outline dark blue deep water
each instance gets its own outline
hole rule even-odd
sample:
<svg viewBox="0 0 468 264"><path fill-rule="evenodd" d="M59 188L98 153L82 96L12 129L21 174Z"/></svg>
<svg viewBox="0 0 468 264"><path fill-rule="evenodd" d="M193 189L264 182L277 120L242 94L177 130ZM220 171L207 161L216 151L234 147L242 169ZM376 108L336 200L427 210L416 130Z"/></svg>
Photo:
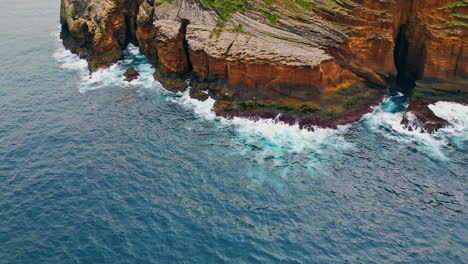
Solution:
<svg viewBox="0 0 468 264"><path fill-rule="evenodd" d="M336 130L300 131L296 128L265 122L255 123L238 119L230 122L216 118L210 113L211 101L199 102L189 99L186 94L171 94L151 79L152 70L135 47L130 47L125 60L90 77L86 74L86 64L64 50L59 41L59 0L0 0L0 57L2 61L0 72L0 263L468 263L468 224L466 199L468 192L468 111L466 106L441 102L433 106L435 112L449 119L455 127L433 135L404 131L399 124L405 99L393 96L358 123ZM128 65L134 65L142 74L141 79L130 85L121 81L121 75Z"/></svg>

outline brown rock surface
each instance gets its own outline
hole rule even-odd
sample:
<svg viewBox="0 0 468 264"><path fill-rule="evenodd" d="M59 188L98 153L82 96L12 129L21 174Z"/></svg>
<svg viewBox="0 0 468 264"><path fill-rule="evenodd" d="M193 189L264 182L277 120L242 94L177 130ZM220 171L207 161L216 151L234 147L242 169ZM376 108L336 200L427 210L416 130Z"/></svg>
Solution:
<svg viewBox="0 0 468 264"><path fill-rule="evenodd" d="M122 51L130 41L135 43L134 37L136 13L136 8L139 1L119 0L61 0L61 10L60 19L62 26L61 37L65 46L73 52L88 60L90 70L94 71L101 67L107 67L123 56Z"/></svg>
<svg viewBox="0 0 468 264"><path fill-rule="evenodd" d="M134 69L133 67L129 67L123 75L125 77L125 81L130 82L136 79L140 76L139 72Z"/></svg>

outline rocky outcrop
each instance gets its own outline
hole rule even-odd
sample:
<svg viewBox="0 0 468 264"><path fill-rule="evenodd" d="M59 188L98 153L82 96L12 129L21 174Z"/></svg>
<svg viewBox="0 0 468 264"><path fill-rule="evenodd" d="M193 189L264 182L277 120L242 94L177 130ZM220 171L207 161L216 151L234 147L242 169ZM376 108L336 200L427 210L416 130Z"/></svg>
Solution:
<svg viewBox="0 0 468 264"><path fill-rule="evenodd" d="M332 127L357 120L384 96L391 80L398 76L415 81L432 82L457 82L468 77L466 48L467 38L467 1L439 0L362 0L268 1L258 0L244 1L208 0L204 1L190 0L110 0L90 1L62 0L62 36L65 46L89 60L91 70L108 65L121 57L123 48L130 42L137 44L157 69L155 76L168 90L179 91L186 88L186 79L191 78L192 96L202 98L207 94L217 100L215 111L223 116L276 117L280 114L286 123L300 122L303 127L316 125Z"/></svg>
<svg viewBox="0 0 468 264"><path fill-rule="evenodd" d="M139 75L140 76L139 72L134 69L134 67L129 67L123 75L125 78L124 80L128 82L130 82L134 80L138 79Z"/></svg>
<svg viewBox="0 0 468 264"><path fill-rule="evenodd" d="M381 101L385 91L369 84L360 76L353 71L340 65L324 47L336 45L347 37L330 25L325 27L324 20L318 17L310 24L291 21L283 27L269 23L265 17L259 17L258 13L251 11L233 14L230 20L221 25L219 15L212 9L206 9L194 1L146 2L141 5L138 18L137 38L143 51L154 58L159 69L155 77L170 89L176 91L185 89L186 84L167 77L182 76L186 77L189 72L192 79L192 96L206 97L204 91L217 100L215 110L217 114L225 116L275 117L282 112L282 119L300 123L307 119L303 126L321 125L334 127L352 121L356 121L365 113L371 111L371 106L377 104ZM290 30L294 25L298 30Z"/></svg>
<svg viewBox="0 0 468 264"><path fill-rule="evenodd" d="M118 0L61 0L61 10L60 19L62 27L61 33L61 37L66 48L89 61L89 67L92 72L99 68L109 66L123 56L123 50L130 42L135 43L136 16L138 1Z"/></svg>
<svg viewBox="0 0 468 264"><path fill-rule="evenodd" d="M405 127L410 130L416 130L418 129L424 132L433 133L442 128L450 126L450 124L445 120L435 115L428 106L439 101L449 101L464 104L468 104L468 90L465 88L468 87L468 80L459 80L457 81L446 82L422 81L417 82L416 87L413 92L408 109L401 123Z"/></svg>

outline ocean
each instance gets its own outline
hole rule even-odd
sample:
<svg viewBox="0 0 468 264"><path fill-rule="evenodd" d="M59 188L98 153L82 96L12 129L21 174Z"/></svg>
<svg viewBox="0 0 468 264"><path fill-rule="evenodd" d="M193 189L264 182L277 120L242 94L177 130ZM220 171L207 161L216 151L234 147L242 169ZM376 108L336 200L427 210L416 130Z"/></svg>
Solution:
<svg viewBox="0 0 468 264"><path fill-rule="evenodd" d="M468 106L447 102L439 102L430 106L434 113L450 121L452 126L432 135L404 129L400 124L408 98L401 94L389 96L361 121L335 129L318 129L312 132L272 121L228 120L217 117L211 112L214 100L198 101L190 98L188 92L174 93L165 90L152 76L154 70L135 46L128 46L124 59L109 68L89 75L86 62L64 49L59 38L59 1L1 0L0 53L3 62L0 77L0 263L319 263L468 263L468 223L466 198L468 193ZM124 82L122 75L129 66L134 66L142 75L132 83Z"/></svg>

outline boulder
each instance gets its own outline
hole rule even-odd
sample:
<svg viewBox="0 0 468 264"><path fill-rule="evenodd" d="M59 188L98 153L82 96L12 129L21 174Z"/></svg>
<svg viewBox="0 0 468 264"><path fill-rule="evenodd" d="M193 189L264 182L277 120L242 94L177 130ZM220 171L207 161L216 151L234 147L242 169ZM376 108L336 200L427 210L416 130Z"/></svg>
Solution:
<svg viewBox="0 0 468 264"><path fill-rule="evenodd" d="M136 79L140 76L139 72L134 69L134 67L129 67L123 75L125 77L125 81L130 82Z"/></svg>

